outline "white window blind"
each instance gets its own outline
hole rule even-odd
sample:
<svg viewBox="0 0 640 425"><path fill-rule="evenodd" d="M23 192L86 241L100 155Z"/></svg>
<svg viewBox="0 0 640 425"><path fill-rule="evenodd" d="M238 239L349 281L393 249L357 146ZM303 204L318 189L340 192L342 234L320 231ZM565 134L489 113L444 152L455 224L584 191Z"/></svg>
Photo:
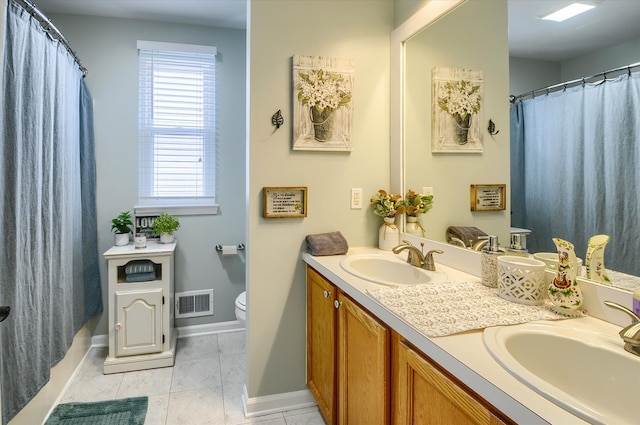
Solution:
<svg viewBox="0 0 640 425"><path fill-rule="evenodd" d="M144 206L193 206L215 204L215 133L215 47L139 41L139 205Z"/></svg>

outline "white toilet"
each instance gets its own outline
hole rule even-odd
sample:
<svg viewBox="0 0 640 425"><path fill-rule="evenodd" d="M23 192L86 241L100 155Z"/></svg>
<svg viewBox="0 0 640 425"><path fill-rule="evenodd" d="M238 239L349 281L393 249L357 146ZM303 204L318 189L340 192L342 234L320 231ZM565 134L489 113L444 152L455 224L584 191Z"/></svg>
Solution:
<svg viewBox="0 0 640 425"><path fill-rule="evenodd" d="M245 326L246 320L246 291L244 291L236 298L235 303L235 314L237 319L243 327Z"/></svg>

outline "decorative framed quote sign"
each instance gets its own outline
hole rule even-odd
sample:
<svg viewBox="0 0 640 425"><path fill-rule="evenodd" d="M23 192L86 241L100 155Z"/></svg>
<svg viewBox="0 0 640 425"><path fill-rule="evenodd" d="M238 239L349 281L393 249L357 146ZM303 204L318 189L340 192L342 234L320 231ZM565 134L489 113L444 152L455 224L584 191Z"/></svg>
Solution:
<svg viewBox="0 0 640 425"><path fill-rule="evenodd" d="M263 187L263 218L303 218L307 216L307 187Z"/></svg>
<svg viewBox="0 0 640 425"><path fill-rule="evenodd" d="M473 184L470 187L470 205L471 211L491 211L506 210L506 184L489 184L485 185Z"/></svg>

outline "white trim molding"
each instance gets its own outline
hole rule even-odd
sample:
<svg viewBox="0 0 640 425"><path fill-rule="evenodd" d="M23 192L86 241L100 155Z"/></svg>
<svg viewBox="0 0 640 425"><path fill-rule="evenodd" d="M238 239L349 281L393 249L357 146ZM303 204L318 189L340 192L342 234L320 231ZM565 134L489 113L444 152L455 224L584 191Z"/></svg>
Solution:
<svg viewBox="0 0 640 425"><path fill-rule="evenodd" d="M308 389L297 391L249 398L246 385L243 386L243 395L242 400L244 413L246 418L250 418L297 409L316 406L317 404L311 393Z"/></svg>

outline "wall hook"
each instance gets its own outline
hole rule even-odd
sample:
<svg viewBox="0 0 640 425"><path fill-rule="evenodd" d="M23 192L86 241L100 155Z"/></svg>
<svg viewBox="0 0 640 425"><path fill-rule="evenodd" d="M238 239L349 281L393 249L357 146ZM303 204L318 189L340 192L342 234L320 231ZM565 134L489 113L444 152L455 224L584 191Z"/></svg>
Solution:
<svg viewBox="0 0 640 425"><path fill-rule="evenodd" d="M282 118L281 110L278 110L276 113L275 112L271 118L271 121L274 126L275 125L278 130L280 126L283 125L284 121L283 116Z"/></svg>
<svg viewBox="0 0 640 425"><path fill-rule="evenodd" d="M489 121L488 128L488 132L492 135L497 135L499 132L499 130L496 131L495 127L495 123L494 123L491 118Z"/></svg>

